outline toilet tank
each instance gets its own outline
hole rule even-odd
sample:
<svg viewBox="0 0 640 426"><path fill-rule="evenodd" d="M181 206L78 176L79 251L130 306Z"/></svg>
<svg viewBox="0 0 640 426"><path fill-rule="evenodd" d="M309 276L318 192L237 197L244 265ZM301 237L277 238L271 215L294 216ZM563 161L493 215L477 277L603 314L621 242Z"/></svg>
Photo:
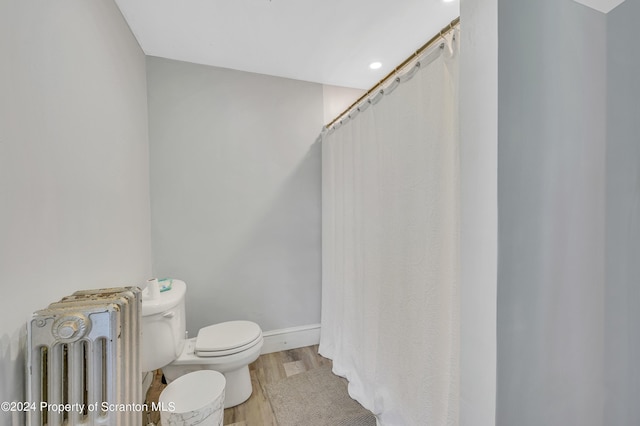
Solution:
<svg viewBox="0 0 640 426"><path fill-rule="evenodd" d="M156 370L169 364L179 356L185 344L186 334L185 304L186 284L181 280L172 280L171 289L161 292L155 299L151 299L147 290L142 292L142 320L141 343L141 366L143 372Z"/></svg>

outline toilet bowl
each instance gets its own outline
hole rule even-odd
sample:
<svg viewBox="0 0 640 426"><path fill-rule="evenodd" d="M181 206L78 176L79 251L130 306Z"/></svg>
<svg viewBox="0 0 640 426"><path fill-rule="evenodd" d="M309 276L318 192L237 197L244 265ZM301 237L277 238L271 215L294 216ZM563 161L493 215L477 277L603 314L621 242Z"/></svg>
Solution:
<svg viewBox="0 0 640 426"><path fill-rule="evenodd" d="M197 337L187 340L183 350L176 360L162 368L165 377L168 383L188 373L200 370L213 370L222 373L225 377L227 382L225 392L225 408L233 407L247 400L252 392L252 387L248 364L253 362L259 357L263 343L263 337L259 325L249 321L230 321L202 328L199 332Z"/></svg>
<svg viewBox="0 0 640 426"><path fill-rule="evenodd" d="M222 373L226 380L224 407L228 408L240 404L250 397L252 388L248 365L257 359L260 354L263 343L262 331L258 325L249 321L229 321L201 328L196 338L186 339L185 303L186 285L182 280L172 280L170 290L166 290L152 297L144 297L150 294L143 291L142 306L141 360L144 371L152 371L161 368L168 383L188 373L203 370L213 370Z"/></svg>

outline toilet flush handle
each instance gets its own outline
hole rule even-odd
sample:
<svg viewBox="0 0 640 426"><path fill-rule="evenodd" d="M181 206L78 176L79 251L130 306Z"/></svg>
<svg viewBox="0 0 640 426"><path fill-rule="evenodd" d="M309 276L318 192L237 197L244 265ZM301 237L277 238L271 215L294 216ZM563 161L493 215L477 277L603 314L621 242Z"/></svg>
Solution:
<svg viewBox="0 0 640 426"><path fill-rule="evenodd" d="M169 312L165 312L162 316L165 318L173 318L175 316L175 312L173 311L167 311Z"/></svg>

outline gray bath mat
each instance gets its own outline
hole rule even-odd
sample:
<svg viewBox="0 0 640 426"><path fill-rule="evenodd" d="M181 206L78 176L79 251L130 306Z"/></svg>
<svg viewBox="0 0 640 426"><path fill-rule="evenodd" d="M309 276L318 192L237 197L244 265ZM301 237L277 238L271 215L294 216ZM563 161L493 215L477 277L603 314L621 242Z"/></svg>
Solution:
<svg viewBox="0 0 640 426"><path fill-rule="evenodd" d="M267 394L279 426L376 426L376 420L372 413L365 409L348 395L346 380L333 374L330 368L323 367L297 374L266 386Z"/></svg>

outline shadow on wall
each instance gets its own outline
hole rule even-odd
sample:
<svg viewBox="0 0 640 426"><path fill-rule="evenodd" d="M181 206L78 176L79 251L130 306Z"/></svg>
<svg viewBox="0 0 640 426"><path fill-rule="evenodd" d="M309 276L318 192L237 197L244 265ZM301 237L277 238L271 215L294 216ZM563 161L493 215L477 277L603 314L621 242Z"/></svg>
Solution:
<svg viewBox="0 0 640 426"><path fill-rule="evenodd" d="M225 260L211 261L220 266L211 272L212 283L187 292L187 323L192 332L203 326L224 320L243 319L257 322L266 331L294 326L320 323L321 277L321 144L318 139L310 148L292 174L288 176L261 216L246 233L243 239Z"/></svg>
<svg viewBox="0 0 640 426"><path fill-rule="evenodd" d="M26 339L26 325L19 329L11 336L5 334L0 337L0 402L24 401L24 370L24 351ZM20 412L0 410L0 425L24 425L24 415Z"/></svg>

